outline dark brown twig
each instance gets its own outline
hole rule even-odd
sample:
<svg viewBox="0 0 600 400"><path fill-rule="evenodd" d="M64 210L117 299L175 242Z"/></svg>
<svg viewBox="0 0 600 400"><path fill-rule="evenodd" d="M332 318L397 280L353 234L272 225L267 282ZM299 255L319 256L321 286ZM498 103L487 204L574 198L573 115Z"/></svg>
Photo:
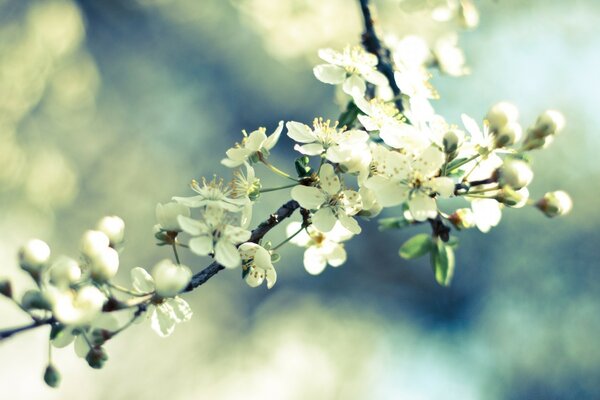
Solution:
<svg viewBox="0 0 600 400"><path fill-rule="evenodd" d="M377 34L370 2L369 0L359 0L364 22L364 31L362 35L362 44L367 51L377 56L378 62L377 68L387 79L394 95L396 106L401 113L404 109L401 97L401 91L395 80L393 62L390 50L382 44Z"/></svg>

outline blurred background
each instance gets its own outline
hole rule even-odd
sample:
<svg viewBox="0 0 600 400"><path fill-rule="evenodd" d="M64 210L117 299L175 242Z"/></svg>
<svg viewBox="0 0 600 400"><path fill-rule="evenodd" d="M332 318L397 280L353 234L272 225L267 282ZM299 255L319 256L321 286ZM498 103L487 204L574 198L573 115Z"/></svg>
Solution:
<svg viewBox="0 0 600 400"><path fill-rule="evenodd" d="M187 297L194 311L193 321L180 325L169 339L158 338L146 323L134 326L107 346L111 358L103 370L92 370L69 349L55 351L54 359L64 378L59 389L46 388L42 378L47 356L47 332L42 328L0 343L0 399L130 399L134 398L301 399L600 399L600 303L598 183L600 177L598 125L600 3L594 0L505 0L475 2L480 11L480 28L459 37L473 74L458 78L435 76L433 82L442 97L433 104L448 120L458 124L463 111L480 120L491 104L504 99L519 106L525 127L543 110L556 107L567 116L567 128L549 149L535 153L533 198L561 188L571 193L576 207L567 218L550 221L535 209L506 210L501 225L487 234L461 232L455 277L450 288L437 287L427 259L407 262L397 256L398 245L420 230L379 233L375 222L362 224L365 233L348 244L349 262L313 278L304 271L300 249L284 248L274 289L250 289L236 272L224 272ZM280 120L310 122L316 115L334 119L339 113L332 88L312 78L317 48L358 42L361 24L356 3L342 0L229 0L52 0L42 1L0 0L0 276L13 278L20 293L30 284L16 264L17 247L30 237L39 237L51 244L53 254L77 255L80 235L105 215L119 214L126 222L126 249L121 258L120 283L128 285L130 267L150 267L170 252L154 246L153 232L155 203L190 194L190 179L230 172L218 164L226 149L241 138L240 131L265 126L270 133ZM402 37L413 29L430 32L421 11L411 15L398 1L380 0L381 27ZM10 303L0 298L0 327L24 324L28 319ZM260 221L286 200L284 194L265 194L255 208L255 220ZM290 166L295 155L286 136L272 155L277 165ZM208 261L185 254L184 263L199 271ZM266 185L279 182L258 166Z"/></svg>

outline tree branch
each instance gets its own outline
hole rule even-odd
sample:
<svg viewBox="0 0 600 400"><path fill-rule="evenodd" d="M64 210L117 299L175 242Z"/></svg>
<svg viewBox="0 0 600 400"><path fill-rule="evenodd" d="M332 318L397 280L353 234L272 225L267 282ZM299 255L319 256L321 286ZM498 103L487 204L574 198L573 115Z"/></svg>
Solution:
<svg viewBox="0 0 600 400"><path fill-rule="evenodd" d="M54 318L45 319L37 320L32 323L31 324L15 328L8 329L0 331L0 341L4 340L18 333L30 330L42 326L51 324L55 322Z"/></svg>
<svg viewBox="0 0 600 400"><path fill-rule="evenodd" d="M267 233L285 219L291 216L295 210L300 207L296 201L290 200L279 208L275 213L270 215L268 219L257 226L252 232L249 241L257 244ZM193 276L189 284L183 292L190 292L210 279L220 271L225 268L217 262L215 261L204 269Z"/></svg>
<svg viewBox="0 0 600 400"><path fill-rule="evenodd" d="M402 93L395 80L394 73L393 62L390 50L383 45L377 35L371 5L369 0L359 0L364 21L364 31L362 35L362 44L367 51L377 56L378 61L377 68L387 79L395 97L395 105L401 113L404 108L400 97Z"/></svg>

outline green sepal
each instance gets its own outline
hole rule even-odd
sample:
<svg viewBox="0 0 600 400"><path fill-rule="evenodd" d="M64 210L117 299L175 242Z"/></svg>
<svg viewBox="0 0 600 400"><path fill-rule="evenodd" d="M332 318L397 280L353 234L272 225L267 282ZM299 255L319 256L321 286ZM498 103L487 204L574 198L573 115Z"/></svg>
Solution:
<svg viewBox="0 0 600 400"><path fill-rule="evenodd" d="M453 169L460 165L468 159L469 158L463 157L461 158L457 158L448 163L445 170L450 172L454 170Z"/></svg>
<svg viewBox="0 0 600 400"><path fill-rule="evenodd" d="M379 224L379 230L400 229L404 228L412 224L412 221L408 220L403 216L395 217L383 218L378 220Z"/></svg>
<svg viewBox="0 0 600 400"><path fill-rule="evenodd" d="M301 156L296 159L294 165L295 163L295 168L298 175L301 178L309 176L312 174L312 169L309 164L310 160L308 156Z"/></svg>
<svg viewBox="0 0 600 400"><path fill-rule="evenodd" d="M56 368L51 364L49 364L46 368L44 374L44 380L46 384L50 387L55 388L59 386L60 382L60 374Z"/></svg>
<svg viewBox="0 0 600 400"><path fill-rule="evenodd" d="M65 328L65 325L58 323L56 323L51 326L51 329L49 337L49 338L51 341L56 339Z"/></svg>
<svg viewBox="0 0 600 400"><path fill-rule="evenodd" d="M400 248L399 253L400 257L407 259L412 259L420 257L426 254L431 251L432 247L432 240L430 235L426 233L422 233L414 236L403 244Z"/></svg>

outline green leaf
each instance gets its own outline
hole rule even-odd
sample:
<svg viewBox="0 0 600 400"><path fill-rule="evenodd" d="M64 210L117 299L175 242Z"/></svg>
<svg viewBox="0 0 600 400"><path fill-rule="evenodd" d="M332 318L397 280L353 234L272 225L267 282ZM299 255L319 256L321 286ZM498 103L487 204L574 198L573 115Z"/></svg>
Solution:
<svg viewBox="0 0 600 400"><path fill-rule="evenodd" d="M452 249L456 249L458 247L459 243L459 239L455 236L450 236L448 241L446 242L446 246L448 246L452 248Z"/></svg>
<svg viewBox="0 0 600 400"><path fill-rule="evenodd" d="M382 230L397 229L401 229L407 226L411 225L412 222L408 220L405 217L402 216L398 217L383 218L379 220L379 229Z"/></svg>
<svg viewBox="0 0 600 400"><path fill-rule="evenodd" d="M350 101L347 106L346 110L340 115L339 122L339 126L345 126L349 128L352 126L355 121L360 110L358 108L353 101Z"/></svg>
<svg viewBox="0 0 600 400"><path fill-rule="evenodd" d="M402 258L407 259L412 259L420 257L431 251L432 247L432 242L430 234L422 233L424 234L418 234L414 236L403 244L399 250L399 254Z"/></svg>
<svg viewBox="0 0 600 400"><path fill-rule="evenodd" d="M431 262L434 272L436 280L441 286L449 286L454 273L455 263L454 252L451 246L447 245L441 240L437 239L435 243L431 246Z"/></svg>

